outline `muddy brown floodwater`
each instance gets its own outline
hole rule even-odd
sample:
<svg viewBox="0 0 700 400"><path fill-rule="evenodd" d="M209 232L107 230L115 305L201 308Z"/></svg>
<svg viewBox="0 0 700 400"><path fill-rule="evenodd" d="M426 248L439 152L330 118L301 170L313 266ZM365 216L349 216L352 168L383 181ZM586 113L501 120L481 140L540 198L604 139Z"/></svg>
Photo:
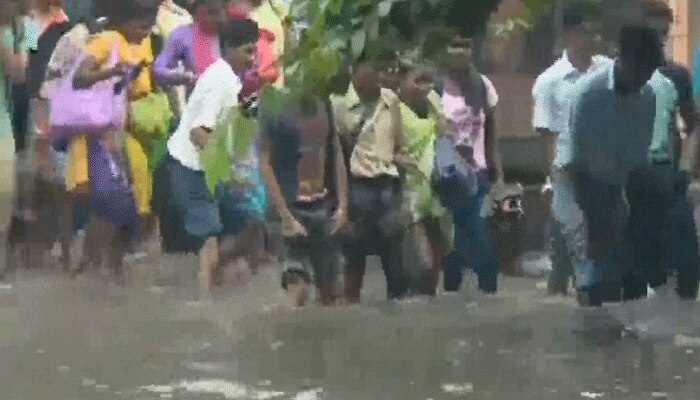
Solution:
<svg viewBox="0 0 700 400"><path fill-rule="evenodd" d="M0 286L0 400L204 399L396 400L457 399L700 399L700 304L679 302L673 295L589 312L576 309L573 298L548 298L536 280L503 278L499 296L479 297L468 283L460 295L441 295L432 300L419 298L391 304L384 302L383 276L375 264L369 270L362 306L289 310L280 292L277 267L269 265L256 276L247 276L245 285L221 287L210 300L197 300L193 258L164 256L129 267L131 281L125 290L106 283L97 274L87 274L72 282L61 271L20 271L16 281ZM636 334L624 334L622 327L636 322Z"/></svg>

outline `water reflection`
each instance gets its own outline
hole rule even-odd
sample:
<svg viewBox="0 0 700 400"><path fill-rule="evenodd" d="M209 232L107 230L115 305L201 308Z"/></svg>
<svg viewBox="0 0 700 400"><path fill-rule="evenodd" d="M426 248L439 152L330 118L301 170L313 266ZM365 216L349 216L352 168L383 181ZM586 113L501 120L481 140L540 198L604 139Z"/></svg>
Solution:
<svg viewBox="0 0 700 400"><path fill-rule="evenodd" d="M94 281L70 282L59 276L28 277L0 295L0 357L7 366L0 373L0 388L7 389L8 399L76 398L81 399L330 399L335 400L378 399L566 399L587 398L644 399L665 393L671 398L697 398L700 388L698 305L670 301L653 301L592 311L576 310L569 301L539 301L544 297L531 280L505 280L504 294L495 298L481 298L468 291L458 296L422 299L394 304L376 303L333 309L310 308L294 311L272 306L279 302L277 283L263 273L246 288L208 303L195 301L172 290L147 290L149 286L128 288L126 293L96 286ZM367 280L379 282L369 297L380 297L381 273L375 269ZM638 335L625 335L625 327L636 327Z"/></svg>

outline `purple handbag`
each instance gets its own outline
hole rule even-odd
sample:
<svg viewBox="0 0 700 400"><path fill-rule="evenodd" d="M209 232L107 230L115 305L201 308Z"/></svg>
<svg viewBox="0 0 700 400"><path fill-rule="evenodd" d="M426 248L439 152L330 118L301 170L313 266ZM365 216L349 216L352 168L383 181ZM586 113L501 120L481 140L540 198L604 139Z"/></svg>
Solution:
<svg viewBox="0 0 700 400"><path fill-rule="evenodd" d="M109 150L98 140L94 138L88 138L88 172L91 192L90 197L90 207L96 214L109 222L119 226L135 226L138 222L138 215L134 196L129 181L126 169L118 154L114 154Z"/></svg>
<svg viewBox="0 0 700 400"><path fill-rule="evenodd" d="M122 130L127 113L127 107L126 90L115 95L115 85L120 78L115 77L96 83L91 87L86 89L76 89L73 85L73 78L82 62L77 62L73 69L58 85L50 100L49 123L49 139L53 141L69 138L78 134L87 134L91 136L101 135L110 130ZM109 66L115 66L118 60L118 48L116 44L112 49L109 60Z"/></svg>

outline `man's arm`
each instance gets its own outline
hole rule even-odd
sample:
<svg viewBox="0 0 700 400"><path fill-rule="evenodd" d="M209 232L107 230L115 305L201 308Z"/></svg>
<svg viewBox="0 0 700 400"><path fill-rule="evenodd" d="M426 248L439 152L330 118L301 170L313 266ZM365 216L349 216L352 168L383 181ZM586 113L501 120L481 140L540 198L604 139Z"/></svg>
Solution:
<svg viewBox="0 0 700 400"><path fill-rule="evenodd" d="M260 171L265 185L267 189L267 193L275 209L283 220L287 220L293 217L288 208L272 166L271 159L272 143L268 133L265 121L260 121L260 125L261 143L259 153Z"/></svg>
<svg viewBox="0 0 700 400"><path fill-rule="evenodd" d="M263 130L261 147L259 152L260 168L261 174L269 197L282 220L282 234L286 237L300 237L307 236L307 230L295 218L288 208L272 166L271 161L271 141L268 135Z"/></svg>
<svg viewBox="0 0 700 400"><path fill-rule="evenodd" d="M532 93L532 97L534 102L532 123L535 130L541 133L557 133L557 129L553 128L554 122L556 118L554 96L556 89L554 86L554 78L551 73L545 70L536 80L533 86Z"/></svg>
<svg viewBox="0 0 700 400"><path fill-rule="evenodd" d="M678 97L679 113L685 125L687 134L693 134L698 126L698 112L692 90L692 78L687 68L681 65L677 66L676 86L679 98Z"/></svg>
<svg viewBox="0 0 700 400"><path fill-rule="evenodd" d="M348 207L348 187L347 170L344 161L342 146L338 136L334 134L332 143L334 152L334 162L336 190L337 194L338 210L346 214Z"/></svg>
<svg viewBox="0 0 700 400"><path fill-rule="evenodd" d="M116 76L125 75L130 66L125 63L118 63L115 67L109 68L101 68L94 56L89 56L84 59L73 78L74 86L80 88L88 88L96 83Z"/></svg>

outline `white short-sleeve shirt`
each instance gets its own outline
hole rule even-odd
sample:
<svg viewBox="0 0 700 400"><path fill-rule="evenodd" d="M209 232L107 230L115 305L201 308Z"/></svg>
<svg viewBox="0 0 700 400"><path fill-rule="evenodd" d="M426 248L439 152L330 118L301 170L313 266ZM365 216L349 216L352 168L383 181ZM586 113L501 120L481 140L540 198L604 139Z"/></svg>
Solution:
<svg viewBox="0 0 700 400"><path fill-rule="evenodd" d="M191 141L190 136L192 129L199 127L213 129L222 111L228 108L236 106L238 102L238 95L242 87L241 81L227 62L220 58L216 62L209 66L199 78L182 114L179 126L168 141L168 150L171 156L186 167L197 171L201 171L200 156L199 151Z"/></svg>
<svg viewBox="0 0 700 400"><path fill-rule="evenodd" d="M574 88L581 79L605 65L613 61L609 58L602 56L593 57L591 65L587 71L580 71L572 65L565 51L561 58L538 77L533 87L532 94L535 103L534 107L533 124L534 128L543 128L558 134L554 164L558 166L565 166L571 162L571 140L568 130L571 106L574 95Z"/></svg>

